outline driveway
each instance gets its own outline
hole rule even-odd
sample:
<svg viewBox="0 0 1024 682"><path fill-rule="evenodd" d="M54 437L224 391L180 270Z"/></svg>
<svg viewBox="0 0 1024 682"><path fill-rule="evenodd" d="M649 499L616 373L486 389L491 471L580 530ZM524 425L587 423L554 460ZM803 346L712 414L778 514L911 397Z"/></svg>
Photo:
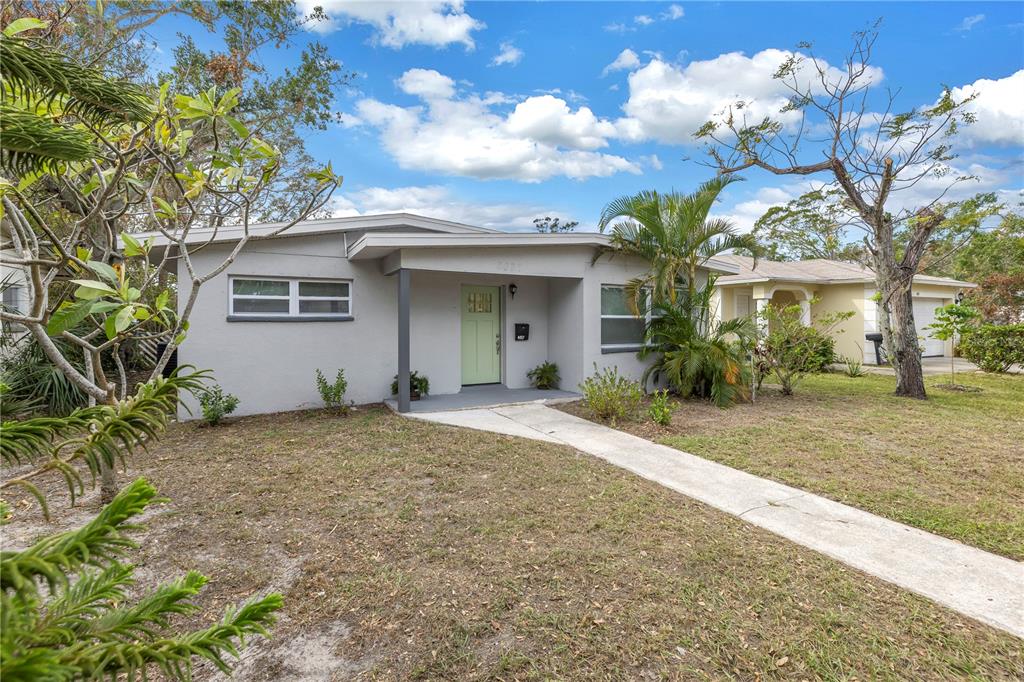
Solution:
<svg viewBox="0 0 1024 682"><path fill-rule="evenodd" d="M434 422L565 444L611 463L880 578L927 597L961 613L1024 638L1024 564L865 512L810 493L762 478L537 404L524 405L406 415Z"/></svg>

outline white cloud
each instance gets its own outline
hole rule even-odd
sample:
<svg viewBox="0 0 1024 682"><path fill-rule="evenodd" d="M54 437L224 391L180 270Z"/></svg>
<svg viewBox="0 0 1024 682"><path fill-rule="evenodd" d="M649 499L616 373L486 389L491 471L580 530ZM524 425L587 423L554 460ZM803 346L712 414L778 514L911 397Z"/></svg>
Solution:
<svg viewBox="0 0 1024 682"><path fill-rule="evenodd" d="M684 17L685 13L683 7L677 4L672 4L666 11L661 14L661 18L667 20L677 20Z"/></svg>
<svg viewBox="0 0 1024 682"><path fill-rule="evenodd" d="M626 117L616 122L621 134L629 140L654 139L665 143L688 144L695 142L691 135L707 121L720 115L738 102L744 102L744 110L751 121L770 115L787 123L795 120L800 116L795 112L780 116L780 109L787 103L789 92L783 83L773 77L780 65L794 53L785 50L766 49L749 57L739 52L726 53L709 60L691 62L684 67L655 58L629 75L629 98L623 106ZM866 78L877 85L884 75L878 67L870 67ZM839 79L845 71L826 65L830 79ZM798 72L798 76L809 77L813 67L805 62Z"/></svg>
<svg viewBox="0 0 1024 682"><path fill-rule="evenodd" d="M964 17L962 21L954 30L960 32L967 32L972 30L974 26L985 20L985 14L977 14L965 17Z"/></svg>
<svg viewBox="0 0 1024 682"><path fill-rule="evenodd" d="M331 203L332 214L337 217L398 212L406 212L483 227L511 231L531 231L535 230L532 219L543 216L559 217L564 221L572 220L572 215L538 204L517 202L483 203L461 200L454 196L445 186L432 185L389 188L375 187L335 195Z"/></svg>
<svg viewBox="0 0 1024 682"><path fill-rule="evenodd" d="M499 47L499 53L494 57L490 63L493 67L506 64L515 65L519 63L525 54L511 42L502 42Z"/></svg>
<svg viewBox="0 0 1024 682"><path fill-rule="evenodd" d="M414 68L405 72L396 82L399 88L405 93L420 97L426 100L451 98L455 93L455 84L454 80L434 70Z"/></svg>
<svg viewBox="0 0 1024 682"><path fill-rule="evenodd" d="M549 95L533 96L520 101L511 112L503 114L504 98L489 92L486 99L474 94L456 95L453 80L435 71L414 69L404 73L397 83L404 92L420 97L423 104L405 107L365 98L356 104L356 116L379 131L382 145L402 168L430 171L487 179L513 179L525 182L538 182L558 175L576 179L609 176L620 172L640 174L640 165L621 156L596 152L618 134L617 126L608 120L599 118L586 106L574 111L563 99Z"/></svg>
<svg viewBox="0 0 1024 682"><path fill-rule="evenodd" d="M956 101L975 94L977 98L966 106L976 117L976 122L961 129L961 137L973 143L990 143L1008 145L1024 145L1024 68L1011 75L998 80L980 79L973 83L952 89L951 94Z"/></svg>
<svg viewBox="0 0 1024 682"><path fill-rule="evenodd" d="M321 33L331 33L353 23L367 24L377 29L373 41L385 46L397 49L409 44L420 44L438 47L446 47L452 44L462 44L468 49L474 49L475 45L472 33L485 27L484 23L474 18L465 12L463 0L423 0L412 2L397 0L383 0L370 2L359 0L298 0L299 12L305 16L310 15L316 7L321 7L330 19L309 26L311 30Z"/></svg>
<svg viewBox="0 0 1024 682"><path fill-rule="evenodd" d="M617 33L623 33L635 31L636 29L623 23L619 23L614 23L608 24L603 27L606 32Z"/></svg>
<svg viewBox="0 0 1024 682"><path fill-rule="evenodd" d="M602 77L614 71L623 70L633 70L639 67L641 64L639 57L632 49L626 48L620 52L616 59L605 67L602 72Z"/></svg>
<svg viewBox="0 0 1024 682"><path fill-rule="evenodd" d="M655 20L648 15L638 15L634 17L634 23L642 26L646 26L654 23Z"/></svg>

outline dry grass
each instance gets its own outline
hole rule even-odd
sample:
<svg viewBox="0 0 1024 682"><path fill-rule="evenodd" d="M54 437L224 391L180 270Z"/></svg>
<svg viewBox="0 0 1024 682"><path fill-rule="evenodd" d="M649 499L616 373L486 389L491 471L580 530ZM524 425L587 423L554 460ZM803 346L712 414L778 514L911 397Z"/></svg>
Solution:
<svg viewBox="0 0 1024 682"><path fill-rule="evenodd" d="M856 378L833 374L811 376L798 386L794 396L784 397L776 390L766 389L757 402L723 410L691 400L678 405L668 428L641 421L618 424L619 428L702 457L799 487L947 537L1017 559L1024 559L1024 376L1002 376L964 373L957 376L958 383L981 391L946 391L935 385L948 382L948 376L930 377L928 402L893 397L894 378L874 375ZM564 409L587 417L586 408L575 404Z"/></svg>
<svg viewBox="0 0 1024 682"><path fill-rule="evenodd" d="M210 617L226 604L275 588L284 592L287 606L271 641L259 644L243 663L242 679L811 679L908 679L1019 678L1024 671L1020 641L603 463L562 447L402 419L374 407L343 417L319 411L238 419L216 428L177 425L153 452L134 458L132 475L147 475L172 502L149 514L149 533L140 556L140 575L148 584L195 567L213 578L202 600Z"/></svg>

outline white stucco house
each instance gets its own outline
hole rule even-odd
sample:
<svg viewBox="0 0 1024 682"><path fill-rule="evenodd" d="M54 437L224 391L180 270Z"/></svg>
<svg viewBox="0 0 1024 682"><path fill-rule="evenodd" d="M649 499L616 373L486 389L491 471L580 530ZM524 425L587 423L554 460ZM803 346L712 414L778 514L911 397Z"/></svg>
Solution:
<svg viewBox="0 0 1024 682"><path fill-rule="evenodd" d="M628 314L621 294L624 283L648 269L643 261L603 252L608 236L584 233L544 234L507 233L405 213L306 221L277 237L249 242L231 266L204 285L192 314L189 335L178 351L178 364L211 369L222 388L240 398L239 415L319 407L313 374L319 368L330 378L342 367L348 380L347 398L361 404L390 398L390 385L396 374L412 370L429 378L431 395L459 393L465 385L492 384L514 389L528 387L527 371L548 360L559 365L562 388L572 391L596 368L615 366L627 376L639 378L644 368L636 356L644 323ZM211 242L191 256L197 273L212 271L238 242L238 229L221 228L212 240L210 232L194 231L188 239L196 244ZM739 266L715 259L703 273L737 274ZM191 280L180 260L176 268L180 291L187 291ZM399 395L398 409L408 410L408 395ZM275 226L257 226L253 233L270 232Z"/></svg>

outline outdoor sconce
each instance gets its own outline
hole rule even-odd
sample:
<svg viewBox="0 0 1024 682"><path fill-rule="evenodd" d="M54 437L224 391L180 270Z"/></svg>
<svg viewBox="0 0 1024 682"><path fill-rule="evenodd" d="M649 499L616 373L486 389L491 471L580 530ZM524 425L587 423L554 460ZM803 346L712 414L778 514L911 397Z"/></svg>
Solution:
<svg viewBox="0 0 1024 682"><path fill-rule="evenodd" d="M514 299L515 294L517 293L518 289L517 285L515 283L511 283L508 287L508 292L509 290L510 297Z"/></svg>

